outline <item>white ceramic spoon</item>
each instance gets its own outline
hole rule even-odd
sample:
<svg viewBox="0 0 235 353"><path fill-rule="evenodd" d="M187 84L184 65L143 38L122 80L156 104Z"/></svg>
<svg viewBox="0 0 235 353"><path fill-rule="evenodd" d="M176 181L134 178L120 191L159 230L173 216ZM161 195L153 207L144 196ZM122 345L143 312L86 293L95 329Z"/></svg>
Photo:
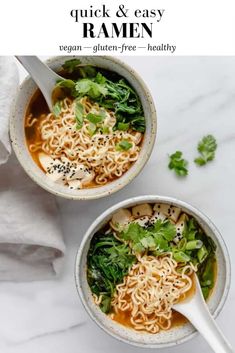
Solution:
<svg viewBox="0 0 235 353"><path fill-rule="evenodd" d="M226 339L221 331L218 327L215 321L211 315L205 302L200 286L199 281L196 275L194 275L195 281L195 293L188 298L184 301L178 303L173 306L174 309L185 316L189 320L205 339L211 347L216 353L230 353L234 352L231 346Z"/></svg>
<svg viewBox="0 0 235 353"><path fill-rule="evenodd" d="M53 71L38 58L39 57L33 56L16 56L16 57L32 77L35 82L40 89L47 103L50 110L51 112L52 110L52 105L53 107L52 98L52 93L56 83L59 80L63 80L63 77L60 76Z"/></svg>

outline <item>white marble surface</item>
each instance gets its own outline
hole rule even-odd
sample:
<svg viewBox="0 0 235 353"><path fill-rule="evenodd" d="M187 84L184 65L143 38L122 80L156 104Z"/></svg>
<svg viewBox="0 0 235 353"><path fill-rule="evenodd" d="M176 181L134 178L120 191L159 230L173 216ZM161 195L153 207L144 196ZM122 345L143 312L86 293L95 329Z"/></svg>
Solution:
<svg viewBox="0 0 235 353"><path fill-rule="evenodd" d="M128 187L107 199L85 202L75 202L59 199L59 203L65 239L67 246L67 255L64 271L60 278L51 281L23 283L0 283L0 350L5 353L70 353L77 352L98 353L122 352L129 353L136 351L143 352L148 350L128 346L115 340L103 332L93 323L84 310L76 293L73 274L75 253L85 231L94 218L111 205L128 197L141 194L157 194L175 196L198 207L212 219L221 231L230 251L232 267L235 266L234 204L235 192L234 184L235 178L235 57L228 57L130 57L124 59L140 73L150 88L156 102L158 117L158 134L153 154L145 169ZM198 168L191 162L189 176L185 179L178 179L167 168L168 154L178 149L183 150L187 159L192 161L196 153L196 146L199 139L207 133L215 134L219 145L215 161L204 168ZM226 304L218 319L219 324L230 341L235 347L234 324L231 323L235 313L235 287L233 274L230 294ZM181 353L212 352L200 336L192 341L176 348L165 349L164 352ZM25 74L24 70L20 68L21 79Z"/></svg>

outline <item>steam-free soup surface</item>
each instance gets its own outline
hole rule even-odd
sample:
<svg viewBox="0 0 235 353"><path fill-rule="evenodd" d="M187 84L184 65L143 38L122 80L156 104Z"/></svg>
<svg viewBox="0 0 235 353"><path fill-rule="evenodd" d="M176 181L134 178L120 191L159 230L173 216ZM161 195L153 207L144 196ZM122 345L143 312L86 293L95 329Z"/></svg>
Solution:
<svg viewBox="0 0 235 353"><path fill-rule="evenodd" d="M54 108L51 114L41 93L38 89L33 96L26 111L25 122L25 134L28 147L33 159L51 180L72 189L76 189L96 187L104 185L117 179L127 172L139 157L145 129L145 120L142 106L138 95L125 79L113 72L88 66L72 65L73 71L69 64L59 73L66 78L57 84L53 93Z"/></svg>
<svg viewBox="0 0 235 353"><path fill-rule="evenodd" d="M208 236L193 217L188 215L179 208L172 205L160 203L152 204L148 202L131 207L118 210L107 224L95 234L91 241L87 259L87 279L93 295L95 304L113 320L135 330L156 334L162 330L168 330L175 326L181 325L186 322L185 318L173 309L175 304L188 298L195 293L195 287L194 278L196 273L199 279L204 298L207 300L211 294L216 280L216 259L215 254L216 246L212 239Z"/></svg>

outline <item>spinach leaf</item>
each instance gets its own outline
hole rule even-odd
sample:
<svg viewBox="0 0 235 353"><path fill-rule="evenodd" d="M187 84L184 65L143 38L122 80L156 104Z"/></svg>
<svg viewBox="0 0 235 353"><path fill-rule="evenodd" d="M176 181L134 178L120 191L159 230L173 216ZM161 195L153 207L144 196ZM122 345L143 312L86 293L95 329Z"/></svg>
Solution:
<svg viewBox="0 0 235 353"><path fill-rule="evenodd" d="M93 293L97 295L102 295L101 310L107 313L110 309L111 299L117 284L122 282L123 278L128 272L131 266L135 263L136 259L134 255L132 255L129 247L116 239L112 233L106 234L98 231L92 239L87 258L88 269L87 270L88 283Z"/></svg>
<svg viewBox="0 0 235 353"><path fill-rule="evenodd" d="M145 121L143 109L140 99L133 88L124 79L120 79L114 82L108 79L93 67L88 65L80 66L80 61L76 59L71 59L73 60L66 61L63 67L66 72L71 73L75 71L79 74L80 78L76 80L66 79L57 83L57 86L70 90L70 94L74 97L80 97L87 96L104 108L114 111L117 121L114 129L119 129L124 130L129 128L129 127L144 134L145 130Z"/></svg>
<svg viewBox="0 0 235 353"><path fill-rule="evenodd" d="M81 64L81 61L79 59L73 58L75 59L71 59L66 61L65 62L62 66L65 71L69 73L72 73L77 67L77 66Z"/></svg>

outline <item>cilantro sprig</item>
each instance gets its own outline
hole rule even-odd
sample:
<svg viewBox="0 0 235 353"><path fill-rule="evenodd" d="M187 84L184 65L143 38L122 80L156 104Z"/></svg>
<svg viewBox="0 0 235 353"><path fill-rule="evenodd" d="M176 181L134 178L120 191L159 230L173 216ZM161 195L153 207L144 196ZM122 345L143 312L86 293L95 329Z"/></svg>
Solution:
<svg viewBox="0 0 235 353"><path fill-rule="evenodd" d="M135 253L141 253L147 250L157 251L161 253L169 250L169 242L173 240L176 234L176 229L174 225L167 220L163 221L158 219L155 224L151 227L149 229L145 229L137 223L131 223L128 228L121 233L120 238L128 242L130 247L132 248Z"/></svg>
<svg viewBox="0 0 235 353"><path fill-rule="evenodd" d="M183 153L180 151L176 151L176 152L172 154L169 156L170 160L169 164L168 165L169 169L174 170L177 175L180 176L186 176L188 173L188 168L187 170L188 162L183 157L182 159Z"/></svg>
<svg viewBox="0 0 235 353"><path fill-rule="evenodd" d="M217 143L215 138L211 135L206 135L208 136L204 136L201 141L199 141L197 149L200 154L194 161L198 166L202 166L206 164L207 162L212 161L215 157L215 152L217 147Z"/></svg>

